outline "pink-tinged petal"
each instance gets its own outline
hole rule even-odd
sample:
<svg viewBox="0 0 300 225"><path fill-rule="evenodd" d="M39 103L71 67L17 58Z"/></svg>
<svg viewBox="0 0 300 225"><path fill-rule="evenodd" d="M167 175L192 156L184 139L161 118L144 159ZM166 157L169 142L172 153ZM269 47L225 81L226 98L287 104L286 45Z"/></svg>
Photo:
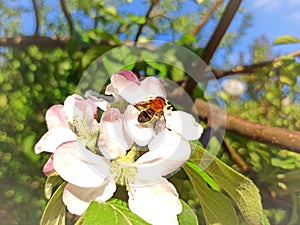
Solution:
<svg viewBox="0 0 300 225"><path fill-rule="evenodd" d="M101 152L105 157L109 159L113 159L126 154L126 150L130 149L133 143L133 141L127 138L128 139L125 138L122 126L122 116L118 109L112 108L111 108L106 111L103 114L101 118L100 125L100 133L98 141L98 145Z"/></svg>
<svg viewBox="0 0 300 225"><path fill-rule="evenodd" d="M190 114L182 111L170 111L166 113L165 112L166 123L166 127L179 134L184 138L187 140L198 140L203 132L203 129L201 125L195 121L194 117Z"/></svg>
<svg viewBox="0 0 300 225"><path fill-rule="evenodd" d="M140 83L137 76L131 71L129 70L122 70L120 71L116 74L124 76L127 80L134 82L138 84Z"/></svg>
<svg viewBox="0 0 300 225"><path fill-rule="evenodd" d="M161 179L160 182L153 185L141 184L137 187L130 187L128 204L131 211L135 213L142 218L147 222L154 225L178 225L177 215L181 213L182 209L182 206L175 188L172 184L165 179Z"/></svg>
<svg viewBox="0 0 300 225"><path fill-rule="evenodd" d="M167 97L166 92L166 91L162 82L159 78L153 77L146 77L141 83L140 88L145 91L146 95L145 97L153 96L157 96L165 98Z"/></svg>
<svg viewBox="0 0 300 225"><path fill-rule="evenodd" d="M51 107L50 107L47 112L46 115L46 121L48 129L50 129L61 126L68 127L69 127L68 121L67 121L63 106L64 105L55 105Z"/></svg>
<svg viewBox="0 0 300 225"><path fill-rule="evenodd" d="M64 103L64 110L68 121L72 123L75 121L79 122L77 123L85 122L86 126L91 128L94 118L94 114L97 109L96 105L95 105L91 99L84 99L80 96L76 94L71 95L67 97L67 98Z"/></svg>
<svg viewBox="0 0 300 225"><path fill-rule="evenodd" d="M53 165L53 154L52 154L46 163L43 168L43 173L46 174L44 175L48 177L50 175L55 172Z"/></svg>
<svg viewBox="0 0 300 225"><path fill-rule="evenodd" d="M64 203L67 207L68 211L74 214L78 215L82 215L84 212L88 207L91 201L105 202L107 200L112 197L112 196L116 189L116 184L107 180L103 183L103 185L102 186L90 188L85 188L76 186L69 183L66 186L63 193L63 201Z"/></svg>
<svg viewBox="0 0 300 225"><path fill-rule="evenodd" d="M49 130L49 131L45 133L35 146L35 153L38 154L45 151L48 152L54 153L58 147L59 146L64 143L71 141L76 141L77 137L69 128L63 127L56 127Z"/></svg>
<svg viewBox="0 0 300 225"><path fill-rule="evenodd" d="M85 148L85 146L80 146L78 142L70 142L62 145L58 148L54 155L53 162L54 168L61 177L68 182L80 187L94 187L101 186L110 175L109 170L109 160L102 157L93 153Z"/></svg>
<svg viewBox="0 0 300 225"><path fill-rule="evenodd" d="M191 152L190 144L178 134L167 129L165 129L157 135L155 135L152 141L148 144L149 151L142 155L135 163L137 167L138 171L136 178L137 180L148 181L150 183L156 180L158 176L165 176L174 172L177 170L189 159Z"/></svg>
<svg viewBox="0 0 300 225"><path fill-rule="evenodd" d="M110 94L114 95L116 92L116 96L120 96L124 99L131 104L134 104L139 101L146 96L146 94L143 89L140 88L139 84L133 81L129 80L125 77L119 74L113 74L111 78L111 83L106 90L106 94Z"/></svg>
<svg viewBox="0 0 300 225"><path fill-rule="evenodd" d="M142 124L138 122L138 116L140 112L133 106L132 105L128 105L124 113L123 124L123 126L127 134L136 144L140 146L144 146L147 145L152 138L153 136L153 126L149 123Z"/></svg>

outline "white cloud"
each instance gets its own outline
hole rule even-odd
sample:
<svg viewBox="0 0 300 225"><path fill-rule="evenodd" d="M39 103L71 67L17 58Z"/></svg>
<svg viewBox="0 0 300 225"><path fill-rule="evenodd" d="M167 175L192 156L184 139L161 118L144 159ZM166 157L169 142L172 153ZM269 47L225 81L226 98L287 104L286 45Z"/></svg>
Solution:
<svg viewBox="0 0 300 225"><path fill-rule="evenodd" d="M294 20L300 20L300 10L299 12L295 12L290 15L289 19Z"/></svg>
<svg viewBox="0 0 300 225"><path fill-rule="evenodd" d="M280 5L283 3L279 0L275 1L271 0L255 0L254 3L254 7L257 8L263 9L265 11L272 12L280 8Z"/></svg>

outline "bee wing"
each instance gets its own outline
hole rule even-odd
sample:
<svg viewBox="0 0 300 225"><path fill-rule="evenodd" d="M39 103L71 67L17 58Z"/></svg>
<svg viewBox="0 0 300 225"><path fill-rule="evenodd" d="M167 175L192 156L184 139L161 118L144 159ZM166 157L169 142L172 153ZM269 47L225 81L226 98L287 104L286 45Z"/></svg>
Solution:
<svg viewBox="0 0 300 225"><path fill-rule="evenodd" d="M164 115L163 112L160 116L159 114L158 117L156 121L155 122L154 127L155 129L159 128L157 129L162 130L166 127L166 120Z"/></svg>
<svg viewBox="0 0 300 225"><path fill-rule="evenodd" d="M149 108L151 105L151 101L141 101L143 102L139 102L134 105L134 107L140 111L142 111Z"/></svg>

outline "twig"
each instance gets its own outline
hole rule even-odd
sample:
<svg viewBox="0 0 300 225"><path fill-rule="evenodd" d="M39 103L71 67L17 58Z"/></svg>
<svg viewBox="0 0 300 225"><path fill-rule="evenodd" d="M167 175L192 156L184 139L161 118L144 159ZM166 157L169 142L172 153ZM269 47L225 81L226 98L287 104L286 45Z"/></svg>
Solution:
<svg viewBox="0 0 300 225"><path fill-rule="evenodd" d="M226 114L226 131L233 132L250 139L253 140L272 145L295 152L300 153L300 132L272 126L250 121L229 113L215 105L210 104L202 99L196 99L195 104L199 117L204 120L211 120L212 112L217 120L220 118L220 121L224 121L222 119ZM218 121L217 121L213 121L216 122L218 125ZM220 126L222 125L220 122Z"/></svg>
<svg viewBox="0 0 300 225"><path fill-rule="evenodd" d="M224 143L233 161L245 172L248 170L248 166L247 164L240 156L232 146L227 138L224 138Z"/></svg>
<svg viewBox="0 0 300 225"><path fill-rule="evenodd" d="M35 22L36 24L34 34L32 35L38 36L39 34L40 21L39 17L39 13L38 6L36 0L32 0L33 10L34 8Z"/></svg>
<svg viewBox="0 0 300 225"><path fill-rule="evenodd" d="M216 0L213 5L209 10L208 12L203 18L200 22L194 29L191 33L191 35L196 36L202 28L213 14L214 12L222 2L222 0Z"/></svg>
<svg viewBox="0 0 300 225"><path fill-rule="evenodd" d="M230 75L239 74L254 73L256 69L258 69L269 65L280 60L282 56L279 57L277 57L272 60L262 62L249 65L239 65L235 67L230 70L215 70L213 69L212 71L215 75L216 78L219 78ZM293 57L300 56L300 49L296 51L295 51L283 56L289 56Z"/></svg>
<svg viewBox="0 0 300 225"><path fill-rule="evenodd" d="M70 35L71 34L73 33L73 21L71 16L67 9L66 5L64 0L60 0L60 4L64 15L66 18L68 23Z"/></svg>
<svg viewBox="0 0 300 225"><path fill-rule="evenodd" d="M242 0L230 0L217 26L212 36L205 47L202 53L201 57L203 61L207 64L209 64L212 58L212 57L221 41L227 29L230 24L240 5ZM183 86L187 93L191 96L192 96L194 88L195 88L197 84L201 79L200 74L201 76L201 71L195 75L196 79L197 80L195 80L190 77L183 83Z"/></svg>
<svg viewBox="0 0 300 225"><path fill-rule="evenodd" d="M152 0L152 2L145 16L145 22L140 25L135 38L135 42L137 42L140 36L145 25L147 24L150 17L150 14L154 7L159 1L160 0Z"/></svg>

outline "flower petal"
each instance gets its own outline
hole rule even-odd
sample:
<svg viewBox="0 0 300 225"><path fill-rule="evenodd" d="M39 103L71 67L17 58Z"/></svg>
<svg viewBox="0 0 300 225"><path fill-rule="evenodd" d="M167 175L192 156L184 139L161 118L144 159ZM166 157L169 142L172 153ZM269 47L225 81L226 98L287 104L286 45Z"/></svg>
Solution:
<svg viewBox="0 0 300 225"><path fill-rule="evenodd" d="M154 225L167 225L178 225L177 215L182 212L182 206L180 201L178 197L178 193L173 185L165 179L162 178L159 183L152 185L142 185L138 187L130 187L129 195L129 199L128 201L130 210L145 220L145 221Z"/></svg>
<svg viewBox="0 0 300 225"><path fill-rule="evenodd" d="M195 121L194 117L190 114L182 111L168 111L165 115L166 123L166 127L179 134L184 138L187 140L194 140L199 139L203 131L203 129L201 125Z"/></svg>
<svg viewBox="0 0 300 225"><path fill-rule="evenodd" d="M53 165L53 154L52 154L46 163L43 168L43 173L46 174L44 175L48 177L50 175L55 172Z"/></svg>
<svg viewBox="0 0 300 225"><path fill-rule="evenodd" d="M107 88L105 93L114 95L115 93L120 96L124 99L131 104L135 104L137 102L146 95L146 94L143 89L140 88L139 83L129 80L124 76L121 74L113 74L111 78L111 83Z"/></svg>
<svg viewBox="0 0 300 225"><path fill-rule="evenodd" d="M53 162L54 168L63 179L77 186L82 187L94 187L101 186L110 175L109 170L109 160L102 157L91 152L84 147L86 146L80 146L78 142L73 142L65 143L58 148L54 155Z"/></svg>
<svg viewBox="0 0 300 225"><path fill-rule="evenodd" d="M69 126L64 110L63 105L55 105L51 107L50 107L46 113L46 117L45 115L47 126L49 130L53 128L61 126L68 127L70 127Z"/></svg>
<svg viewBox="0 0 300 225"><path fill-rule="evenodd" d="M95 111L98 109L91 99L84 99L80 96L76 94L71 95L67 97L67 98L64 103L64 108L67 119L70 123L74 123L76 121L79 123L84 122L85 126L89 128L91 128L93 123Z"/></svg>
<svg viewBox="0 0 300 225"><path fill-rule="evenodd" d="M152 138L153 136L153 126L150 124L144 123L146 124L142 124L138 122L138 116L140 112L133 106L132 105L128 105L124 113L123 125L125 130L127 134L136 144L140 146L144 146L147 145Z"/></svg>
<svg viewBox="0 0 300 225"><path fill-rule="evenodd" d="M138 84L140 83L137 76L131 71L129 70L122 70L117 73L118 74L123 76L128 80L134 82Z"/></svg>
<svg viewBox="0 0 300 225"><path fill-rule="evenodd" d="M141 83L140 88L145 91L145 94L147 94L143 97L155 96L155 97L157 96L165 98L167 97L166 92L164 86L162 82L159 78L153 77L146 77Z"/></svg>
<svg viewBox="0 0 300 225"><path fill-rule="evenodd" d="M68 128L64 127L55 127L46 132L38 142L35 146L35 153L38 154L45 151L48 152L54 153L57 148L62 144L66 142L73 141L77 140L77 136Z"/></svg>
<svg viewBox="0 0 300 225"><path fill-rule="evenodd" d="M104 112L101 118L100 127L100 133L98 141L98 145L101 152L105 157L109 159L113 159L119 156L124 155L126 154L126 150L127 150L132 146L133 142L131 139L125 138L122 126L122 120L121 115L118 109L113 108L109 108L108 110Z"/></svg>
<svg viewBox="0 0 300 225"><path fill-rule="evenodd" d="M191 152L190 144L178 134L167 129L165 129L157 135L155 135L152 141L148 144L149 151L142 155L135 163L137 167L138 171L136 178L138 180L152 182L156 182L158 176L165 176L176 171L181 166L189 159Z"/></svg>
<svg viewBox="0 0 300 225"><path fill-rule="evenodd" d="M103 185L102 186L90 188L85 188L76 186L69 183L66 186L63 193L63 201L64 203L67 207L68 211L74 214L78 215L82 215L83 213L88 207L91 201L96 201L103 202L111 198L116 189L116 184L107 180L103 183Z"/></svg>

